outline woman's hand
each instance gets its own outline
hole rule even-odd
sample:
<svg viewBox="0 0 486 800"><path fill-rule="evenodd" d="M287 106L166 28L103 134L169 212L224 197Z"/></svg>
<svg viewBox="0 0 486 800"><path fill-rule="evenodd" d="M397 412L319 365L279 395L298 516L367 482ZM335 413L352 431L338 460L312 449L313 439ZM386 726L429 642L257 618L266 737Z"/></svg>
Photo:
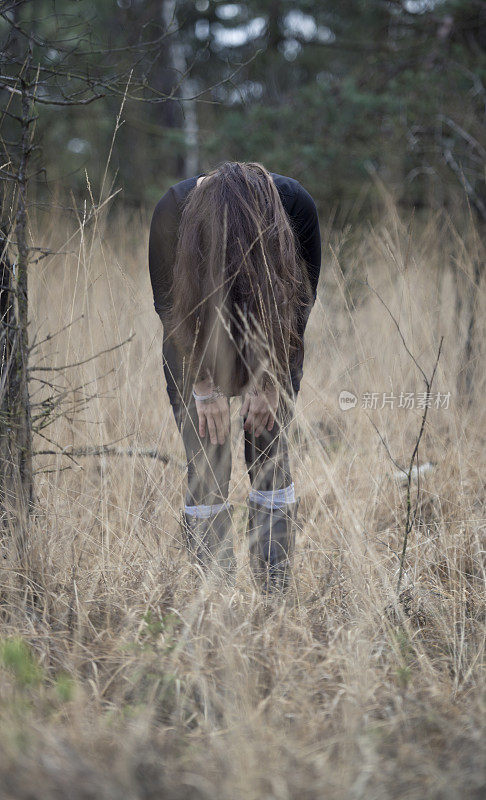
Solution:
<svg viewBox="0 0 486 800"><path fill-rule="evenodd" d="M240 411L240 415L246 418L244 424L244 430L254 432L255 437L259 437L266 428L269 432L273 428L275 420L275 416L278 405L279 393L277 386L269 386L264 390L258 387L254 387L245 393L242 405Z"/></svg>
<svg viewBox="0 0 486 800"><path fill-rule="evenodd" d="M211 444L216 445L223 445L230 430L230 414L228 398L224 395L220 395L209 401L202 401L195 397L195 403L198 416L199 426L199 436L203 439L208 431ZM204 396L212 393L213 388L211 384L206 381L203 381L194 385L194 392L198 395Z"/></svg>

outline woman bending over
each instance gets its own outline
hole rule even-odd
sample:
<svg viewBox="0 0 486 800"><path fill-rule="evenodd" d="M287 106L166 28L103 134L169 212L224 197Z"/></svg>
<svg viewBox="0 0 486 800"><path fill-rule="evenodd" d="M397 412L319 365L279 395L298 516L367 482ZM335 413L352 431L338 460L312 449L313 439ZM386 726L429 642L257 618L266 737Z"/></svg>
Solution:
<svg viewBox="0 0 486 800"><path fill-rule="evenodd" d="M182 522L188 544L201 564L231 568L234 562L228 492L231 473L230 396L240 396L245 440L245 457L251 485L248 501L248 535L251 567L256 578L271 586L287 586L295 536L295 517L298 504L290 471L287 434L303 372L305 326L315 298L321 263L321 245L318 216L313 198L296 179L270 172L259 162L227 162L209 172L178 182L165 193L155 208L150 229L149 264L155 308L164 326L163 365L169 398L186 452L188 479Z"/></svg>

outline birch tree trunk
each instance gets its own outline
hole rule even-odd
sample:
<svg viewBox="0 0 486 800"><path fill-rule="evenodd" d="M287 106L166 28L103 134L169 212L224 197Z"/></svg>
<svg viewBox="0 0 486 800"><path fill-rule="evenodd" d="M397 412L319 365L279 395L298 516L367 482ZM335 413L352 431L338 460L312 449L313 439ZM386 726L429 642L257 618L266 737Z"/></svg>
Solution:
<svg viewBox="0 0 486 800"><path fill-rule="evenodd" d="M179 98L182 105L183 117L183 128L185 148L184 163L184 177L189 178L196 174L199 170L198 124L196 99L192 99L196 93L195 81L188 76L183 78L188 68L184 45L184 43L172 36L169 40L169 64L175 70L174 82L179 85ZM167 32L177 31L178 26L176 0L164 0L162 7L162 19Z"/></svg>

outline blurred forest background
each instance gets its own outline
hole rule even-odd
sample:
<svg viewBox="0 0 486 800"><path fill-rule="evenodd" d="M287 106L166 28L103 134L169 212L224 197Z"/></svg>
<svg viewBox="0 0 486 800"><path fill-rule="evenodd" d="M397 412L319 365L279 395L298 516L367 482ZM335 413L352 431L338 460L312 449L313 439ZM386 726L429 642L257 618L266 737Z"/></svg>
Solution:
<svg viewBox="0 0 486 800"><path fill-rule="evenodd" d="M224 159L261 161L272 171L297 177L315 198L321 212L330 212L337 224L369 214L373 207L372 174L379 176L400 205L435 208L451 207L466 194L479 216L486 219L484 126L486 111L486 3L481 0L346 0L336 3L309 0L265 0L230 3L211 0L76 0L3 0L1 18L3 99L11 98L12 79L18 76L30 30L33 70L38 69L36 144L40 145L37 196L47 197L58 183L84 196L87 172L94 194L99 190L124 89L128 93L110 167L127 205L153 204L172 183L208 169ZM15 140L15 120L3 118L3 140Z"/></svg>

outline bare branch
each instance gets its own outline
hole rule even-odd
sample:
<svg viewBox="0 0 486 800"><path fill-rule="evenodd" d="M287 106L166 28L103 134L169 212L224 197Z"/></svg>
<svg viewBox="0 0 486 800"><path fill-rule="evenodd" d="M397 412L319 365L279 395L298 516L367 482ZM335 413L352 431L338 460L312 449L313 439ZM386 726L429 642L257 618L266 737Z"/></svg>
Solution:
<svg viewBox="0 0 486 800"><path fill-rule="evenodd" d="M154 459L166 464L173 460L171 456L153 449L130 449L123 450L106 445L98 447L70 448L71 449L61 448L58 450L46 450L34 451L33 455L37 456L54 455L62 455L76 457L118 456L135 457L142 457Z"/></svg>
<svg viewBox="0 0 486 800"><path fill-rule="evenodd" d="M82 314L52 334L49 334L43 339L38 342L33 342L29 349L31 352L43 344L53 339L79 321L84 318L84 314Z"/></svg>
<svg viewBox="0 0 486 800"><path fill-rule="evenodd" d="M92 97L80 100L60 100L40 98L41 97L26 93L27 100L45 105L64 106L84 106L104 97L106 96L102 93L93 95ZM4 83L0 83L0 88L3 88L12 94L22 96L22 91Z"/></svg>

